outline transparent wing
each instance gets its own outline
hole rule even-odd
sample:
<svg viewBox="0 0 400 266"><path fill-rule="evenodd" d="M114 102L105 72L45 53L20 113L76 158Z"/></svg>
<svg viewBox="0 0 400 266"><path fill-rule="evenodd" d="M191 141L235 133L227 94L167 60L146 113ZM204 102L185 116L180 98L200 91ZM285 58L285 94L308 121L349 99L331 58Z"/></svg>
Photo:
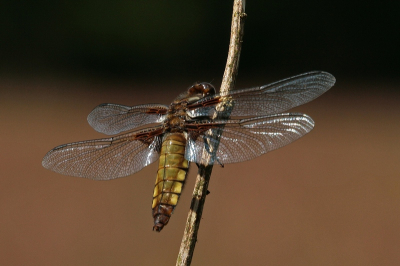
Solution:
<svg viewBox="0 0 400 266"><path fill-rule="evenodd" d="M216 158L218 162L223 164L240 162L250 160L268 152L284 146L298 139L311 131L314 125L314 121L308 115L297 113L289 113L237 120L221 120L210 123L198 124L196 128L203 129L202 133L193 129L188 131L189 135L186 149L185 158L190 161L200 163L202 156L203 149L210 153L217 140L212 136L214 132L219 132L220 142L216 154ZM221 135L220 127L225 124Z"/></svg>
<svg viewBox="0 0 400 266"><path fill-rule="evenodd" d="M115 137L77 142L63 145L57 147L48 152L43 158L42 165L48 169L66 175L89 178L96 180L109 180L130 175L137 172L158 159L161 142L162 127L157 127L138 131L120 135Z"/></svg>
<svg viewBox="0 0 400 266"><path fill-rule="evenodd" d="M280 113L313 100L331 88L335 82L335 77L328 73L319 71L315 71L295 76L264 86L231 91L226 94L219 94L202 99L188 106L190 110L188 114L192 117L200 117L207 116L211 117L216 114L216 104L222 101L226 98L230 99L234 109L230 112L230 117L251 116L259 116ZM229 118L229 112L218 112L220 118Z"/></svg>
<svg viewBox="0 0 400 266"><path fill-rule="evenodd" d="M89 114L87 119L89 124L97 131L109 135L117 134L121 132L129 130L145 125L164 121L168 106L157 104L148 104L135 106L131 107L122 105L105 103L98 106Z"/></svg>

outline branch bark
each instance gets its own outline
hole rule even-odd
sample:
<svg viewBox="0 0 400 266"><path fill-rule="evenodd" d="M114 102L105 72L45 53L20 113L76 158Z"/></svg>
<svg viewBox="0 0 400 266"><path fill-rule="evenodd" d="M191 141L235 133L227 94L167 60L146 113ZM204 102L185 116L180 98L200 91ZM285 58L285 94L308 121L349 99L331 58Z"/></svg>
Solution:
<svg viewBox="0 0 400 266"><path fill-rule="evenodd" d="M218 143L216 146L211 148L212 154L204 150L203 153L202 161L199 166L198 173L192 198L191 205L186 224L176 265L190 265L193 255L200 223L208 186L212 171L215 154L218 148ZM238 70L242 41L243 37L244 21L246 16L245 11L245 0L234 0L233 9L231 28L231 32L229 48L227 61L220 90L220 93L226 93L234 87ZM217 108L217 110L233 107L227 102L222 102ZM217 139L222 133L222 128L215 132Z"/></svg>

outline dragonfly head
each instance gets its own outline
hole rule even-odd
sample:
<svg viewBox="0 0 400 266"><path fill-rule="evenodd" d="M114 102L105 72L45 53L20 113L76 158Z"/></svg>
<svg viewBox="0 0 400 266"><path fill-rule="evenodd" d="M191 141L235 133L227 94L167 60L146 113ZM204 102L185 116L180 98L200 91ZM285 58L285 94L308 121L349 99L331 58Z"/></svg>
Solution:
<svg viewBox="0 0 400 266"><path fill-rule="evenodd" d="M195 84L188 89L188 96L194 96L199 95L203 97L203 98L207 96L214 95L216 91L215 90L214 86L211 84L210 83L202 82L203 83L199 83Z"/></svg>
<svg viewBox="0 0 400 266"><path fill-rule="evenodd" d="M216 93L214 86L209 83L203 82L201 83L197 83L193 85L184 93L179 96L176 100L180 100L184 99L188 102L193 102L208 96L213 95Z"/></svg>

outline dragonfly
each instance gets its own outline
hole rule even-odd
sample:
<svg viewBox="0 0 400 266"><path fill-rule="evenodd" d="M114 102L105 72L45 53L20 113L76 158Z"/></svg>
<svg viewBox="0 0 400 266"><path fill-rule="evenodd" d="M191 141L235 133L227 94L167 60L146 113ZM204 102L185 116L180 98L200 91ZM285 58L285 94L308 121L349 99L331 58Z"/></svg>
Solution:
<svg viewBox="0 0 400 266"><path fill-rule="evenodd" d="M335 82L334 76L326 72L313 71L262 86L230 91L225 93L217 93L213 85L205 82L192 85L169 105L157 104L149 104L130 106L106 103L98 106L87 116L88 123L97 131L114 137L76 142L58 146L48 152L43 158L42 165L46 168L61 174L98 180L108 180L132 175L155 161L159 160L152 202L153 230L159 232L167 225L180 197L191 161L199 165L206 154L211 158L209 164L226 164L247 161L284 146L302 137L313 129L315 123L310 116L300 113L281 113L313 100L331 88Z"/></svg>

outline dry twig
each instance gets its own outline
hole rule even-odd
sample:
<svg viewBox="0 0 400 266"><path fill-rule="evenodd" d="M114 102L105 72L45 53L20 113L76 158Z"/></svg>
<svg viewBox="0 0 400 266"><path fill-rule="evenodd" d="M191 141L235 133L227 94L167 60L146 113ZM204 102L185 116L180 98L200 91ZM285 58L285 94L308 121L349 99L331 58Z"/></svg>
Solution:
<svg viewBox="0 0 400 266"><path fill-rule="evenodd" d="M189 212L181 245L176 265L190 265L197 239L197 235L207 192L208 185L210 178L213 166L210 162L214 161L213 155L214 156L218 146L210 148L214 154L210 154L207 151L203 151L203 156L202 161L199 167L194 190L192 197L191 207ZM232 18L230 42L228 56L225 70L220 90L220 93L226 93L234 87L236 78L238 71L239 60L243 35L244 21L246 16L245 11L245 0L234 0L233 13ZM228 102L224 102L216 109L231 108ZM220 131L215 134L221 136L222 129Z"/></svg>

